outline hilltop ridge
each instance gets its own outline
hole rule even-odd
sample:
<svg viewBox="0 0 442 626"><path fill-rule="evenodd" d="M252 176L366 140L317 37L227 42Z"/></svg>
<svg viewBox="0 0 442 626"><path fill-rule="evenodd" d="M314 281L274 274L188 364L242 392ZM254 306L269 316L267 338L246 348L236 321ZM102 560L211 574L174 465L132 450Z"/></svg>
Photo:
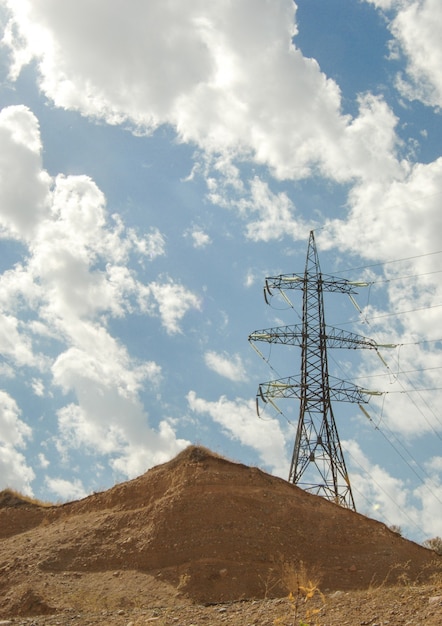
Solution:
<svg viewBox="0 0 442 626"><path fill-rule="evenodd" d="M154 467L141 476L80 500L60 505L44 506L0 495L0 564L0 615L28 614L63 610L67 606L83 607L93 588L97 590L96 604L104 606L111 601L119 606L185 603L189 602L212 603L285 595L287 590L281 575L283 567L302 568L318 576L323 591L365 589L374 584L394 584L401 580L428 582L441 564L434 553L399 536L383 524L305 492L293 485L258 469L230 461L200 446L190 446L169 462ZM32 610L23 599L32 592L38 600Z"/></svg>

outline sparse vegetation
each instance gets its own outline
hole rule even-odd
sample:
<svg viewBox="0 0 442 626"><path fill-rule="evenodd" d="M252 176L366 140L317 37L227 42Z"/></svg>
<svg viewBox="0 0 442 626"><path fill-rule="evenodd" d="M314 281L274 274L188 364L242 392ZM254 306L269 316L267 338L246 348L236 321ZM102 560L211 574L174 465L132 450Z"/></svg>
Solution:
<svg viewBox="0 0 442 626"><path fill-rule="evenodd" d="M281 581L288 591L288 595L287 599L290 607L290 615L288 619L284 616L275 618L274 623L275 626L320 626L316 620L319 614L324 612L325 606L325 598L319 589L320 577L316 572L308 572L303 562L301 562L296 566L292 563L283 562L282 567L282 572ZM313 603L314 599L319 599L319 605Z"/></svg>
<svg viewBox="0 0 442 626"><path fill-rule="evenodd" d="M53 503L48 502L37 499L33 497L29 496L23 494L18 491L11 488L7 488L0 492L0 507L3 504L7 504L15 500L17 507L21 504L47 508L54 506Z"/></svg>
<svg viewBox="0 0 442 626"><path fill-rule="evenodd" d="M352 514L265 473L212 456L207 451L193 450L128 482L81 501L45 507L45 503L8 491L0 509L0 556L2 584L0 617L32 616L34 626L55 626L81 614L81 623L117 625L182 624L306 626L386 623L403 626L404 615L411 615L415 623L440 626L442 559L435 553L394 535L377 522ZM24 589L31 589L40 603L35 608L24 604ZM48 617L51 606L57 613Z"/></svg>
<svg viewBox="0 0 442 626"><path fill-rule="evenodd" d="M437 553L437 554L442 556L442 538L438 536L435 537L430 539L428 539L423 542L423 546Z"/></svg>

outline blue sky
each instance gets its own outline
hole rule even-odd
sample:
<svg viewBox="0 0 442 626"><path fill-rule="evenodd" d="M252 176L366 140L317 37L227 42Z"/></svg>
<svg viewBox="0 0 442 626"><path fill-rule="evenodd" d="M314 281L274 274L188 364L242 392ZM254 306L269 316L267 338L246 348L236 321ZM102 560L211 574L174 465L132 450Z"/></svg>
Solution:
<svg viewBox="0 0 442 626"><path fill-rule="evenodd" d="M228 457L287 478L299 408L294 400L278 403L282 414L268 410L258 419L254 406L258 383L299 373L300 353L295 347L260 345L262 359L246 340L255 329L299 323L302 307L300 292L289 293L291 305L279 293L266 305L262 293L265 276L303 272L309 232L314 229L323 273L370 283L355 296L357 307L345 295L326 294L326 322L397 346L379 351L332 351L330 373L383 394L372 398L363 413L356 405L335 405L334 410L358 511L392 525L401 525L405 535L418 541L442 534L441 288L441 203L442 7L434 0L271 0L164 2L85 0L0 0L0 109L0 489L9 486L52 502L77 498L138 475L173 456L190 443L202 444Z"/></svg>

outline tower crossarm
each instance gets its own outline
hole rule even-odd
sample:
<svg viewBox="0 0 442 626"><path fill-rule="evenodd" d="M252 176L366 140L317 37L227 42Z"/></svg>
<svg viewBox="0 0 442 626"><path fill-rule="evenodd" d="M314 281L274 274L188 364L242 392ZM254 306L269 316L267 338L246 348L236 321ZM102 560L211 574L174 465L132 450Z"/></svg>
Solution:
<svg viewBox="0 0 442 626"><path fill-rule="evenodd" d="M288 325L279 327L257 330L250 334L248 338L250 342L260 341L270 343L289 345L293 345L302 347L303 335L302 325ZM360 348L373 349L377 349L381 346L371 339L351 332L329 326L325 326L325 333L322 338L326 341L328 348L340 348L355 349ZM311 338L317 339L320 335L320 328L312 328L306 335L307 340ZM385 347L384 343L381 347Z"/></svg>
<svg viewBox="0 0 442 626"><path fill-rule="evenodd" d="M301 346L302 338L302 325L289 325L287 326L277 327L260 330L257 330L250 334L248 338L249 342L260 341L271 343L276 343L280 344Z"/></svg>
<svg viewBox="0 0 442 626"><path fill-rule="evenodd" d="M328 326L325 326L325 338L327 343L327 347L332 348L338 348L357 349L361 348L372 349L378 349L379 346L373 339L364 337L364 336L337 328Z"/></svg>
<svg viewBox="0 0 442 626"><path fill-rule="evenodd" d="M284 274L273 277L267 277L265 281L265 288L270 295L273 289L305 289L305 282L312 278L321 285L322 291L327 292L337 292L351 294L357 294L357 287L365 287L370 284L362 281L353 281L320 273L311 278L308 274Z"/></svg>
<svg viewBox="0 0 442 626"><path fill-rule="evenodd" d="M322 400L320 392L315 384L303 386L299 377L292 376L284 378L270 381L260 384L258 390L257 397L266 403L268 398L295 398L300 399L303 395L308 402ZM367 390L359 387L348 381L329 376L330 386L329 385L330 400L342 401L354 403L368 403L370 395L379 395L379 392Z"/></svg>

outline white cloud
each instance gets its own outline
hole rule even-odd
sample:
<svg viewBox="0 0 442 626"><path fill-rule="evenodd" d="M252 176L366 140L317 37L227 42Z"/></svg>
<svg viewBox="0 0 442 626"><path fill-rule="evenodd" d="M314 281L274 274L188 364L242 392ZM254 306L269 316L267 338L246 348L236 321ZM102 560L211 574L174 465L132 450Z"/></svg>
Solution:
<svg viewBox="0 0 442 626"><path fill-rule="evenodd" d="M257 242L262 241L267 242L281 239L289 236L295 240L305 240L312 227L307 225L301 217L297 215L296 207L285 192L275 193L271 190L268 182L264 181L257 176L237 188L232 189L232 182L229 176L225 177L225 172L221 168L221 177L212 176L208 182L208 197L211 202L229 209L234 209L246 223L246 236L249 240Z"/></svg>
<svg viewBox="0 0 442 626"><path fill-rule="evenodd" d="M241 0L235 4L195 2L189 7L177 1L165 3L158 0L132 10L121 0L115 0L111 12L106 1L67 0L61 5L51 2L37 4L24 0L18 6L11 0L8 4L12 15L7 42L16 60L12 73L16 77L20 62L36 57L41 76L41 89L60 107L75 110L116 124L128 120L139 130L149 130L167 122L175 127L181 140L195 143L209 154L223 154L226 169L235 155L245 156L269 167L276 177L292 179L305 178L316 168L339 181L349 181L356 177L383 178L397 167L391 153L395 145L394 116L380 99L369 96L361 98L359 117L342 116L340 90L334 81L326 78L314 59L304 58L292 41L296 31L296 5L291 1Z"/></svg>
<svg viewBox="0 0 442 626"><path fill-rule="evenodd" d="M32 430L29 426L19 419L20 411L14 399L9 396L6 392L0 390L0 440L5 444L18 447L25 447L25 441L32 435Z"/></svg>
<svg viewBox="0 0 442 626"><path fill-rule="evenodd" d="M439 365L433 344L424 341L440 338L440 305L442 301L442 286L439 279L440 265L440 236L442 222L439 201L442 190L442 158L427 164L415 164L401 180L385 184L379 182L355 187L350 194L350 217L345 220L330 220L317 236L317 242L320 249L335 247L360 254L368 260L385 261L383 283L375 284L367 290L359 289L360 295L356 297L363 309L361 321L366 320L363 332L380 342L405 344L394 350L386 350L381 352L392 371L397 372L399 383L393 386L384 385L388 391L395 392L394 399L387 397L384 409L391 427L410 433L418 431L420 427L413 417L417 411L426 417L420 421L422 433L438 426L436 416L428 408L430 393L399 394L405 390L436 388L438 384L430 370L421 375L404 376L402 372L418 368L425 369ZM368 354L363 356L367 374L388 373L387 368ZM432 391L432 407L438 406L439 392ZM376 298L376 289L383 289L386 299ZM364 307L371 293L373 302ZM397 259L404 259L399 263L389 263ZM377 275L376 282L382 280L382 275ZM415 399L419 407L414 406Z"/></svg>
<svg viewBox="0 0 442 626"><path fill-rule="evenodd" d="M151 261L157 257L165 254L165 239L161 232L156 228L152 228L150 233L141 238L135 229L131 228L127 230L128 240L135 251L139 254L148 257ZM118 216L114 217L118 220Z"/></svg>
<svg viewBox="0 0 442 626"><path fill-rule="evenodd" d="M35 117L26 107L8 107L0 114L0 132L5 140L0 145L0 160L5 174L0 181L0 223L3 227L3 237L18 239L26 251L22 262L0 275L0 349L18 368L37 368L30 382L35 394L51 393L51 384L76 397L76 403L70 403L59 411L58 448L67 456L70 447L85 445L91 450L113 455L113 462L123 473L146 467L147 461L172 455L184 445L165 421L157 432L150 427L139 398L146 384L156 386L161 380L161 367L153 361L146 360L139 362L131 357L126 348L113 337L109 329L109 320L141 312L157 317L169 333L180 332L180 322L189 310L200 308L199 297L169 277L162 282L141 282L128 262L136 256L153 260L165 252L165 239L158 229L153 228L142 236L133 228L127 229L118 215L108 216L104 194L88 176L60 176L53 179L42 169L39 127ZM26 486L34 475L26 469L24 456L13 447L22 444L27 426L16 417L14 433L22 432L22 440L6 442L11 466Z"/></svg>
<svg viewBox="0 0 442 626"><path fill-rule="evenodd" d="M300 239L305 239L308 230L299 217L295 218L295 208L292 202L285 193L273 194L266 183L255 177L250 183L250 199L243 198L237 203L241 213L250 213L247 225L247 237L254 241L269 241L289 236L295 240ZM256 213L258 219L253 219Z"/></svg>
<svg viewBox="0 0 442 626"><path fill-rule="evenodd" d="M81 449L89 454L111 455L110 465L115 471L126 477L132 478L145 472L149 467L169 460L189 444L187 440L177 438L175 431L167 420L161 420L157 431L149 427L144 411L136 399L123 398L103 386L97 390L91 385L83 391L89 398L80 405L70 404L61 409L58 413L60 435L57 442L57 448L67 458L70 448Z"/></svg>
<svg viewBox="0 0 442 626"><path fill-rule="evenodd" d="M354 495L358 502L359 510L370 516L383 520L388 525L398 525L403 529L405 536L418 533L421 541L427 538L442 535L442 486L440 480L440 464L436 458L427 463L432 475L422 471L423 478L419 486L413 489L406 481L393 476L378 464L373 464L362 451L359 444L354 441L344 441L342 446L348 458Z"/></svg>
<svg viewBox="0 0 442 626"><path fill-rule="evenodd" d="M394 38L390 43L390 60L398 61L403 53L407 63L405 73L398 73L396 81L396 85L401 95L410 100L418 100L427 105L438 108L442 107L442 45L440 35L442 24L442 6L438 0L364 0L386 12L390 11L394 13L389 22L389 28Z"/></svg>
<svg viewBox="0 0 442 626"><path fill-rule="evenodd" d="M38 460L41 468L46 469L48 466L49 468L50 463L49 461L43 453L39 453L38 456Z"/></svg>
<svg viewBox="0 0 442 626"><path fill-rule="evenodd" d="M34 471L28 464L25 455L12 446L4 444L0 441L0 471L2 479L2 483L5 487L9 487L27 495L32 496L33 492L31 485L35 477Z"/></svg>
<svg viewBox="0 0 442 626"><path fill-rule="evenodd" d="M441 191L440 174L442 170L442 159L440 158L431 163L414 165L403 179L386 186L373 184L363 190L356 187L351 196L353 208L352 219L359 219L363 220L360 236L354 242L362 249L365 243L376 247L371 254L380 254L382 258L387 258L387 248L393 246L389 258L397 258L403 251L408 250L409 254L404 256L412 256L414 252L419 253L423 248L432 251L438 250L438 242L433 223L434 219L438 225L440 217L436 210L438 205L437 196ZM388 237L386 243L382 242L381 231L382 227L387 235L392 235L393 231L399 229L400 237ZM348 227L354 229L351 235L357 236L355 225L350 223ZM368 227L373 228L372 232L367 232ZM366 214L369 207L371 215Z"/></svg>
<svg viewBox="0 0 442 626"><path fill-rule="evenodd" d="M41 379L33 378L31 382L31 384L34 394L40 397L43 397L45 393L45 389L43 381Z"/></svg>
<svg viewBox="0 0 442 626"><path fill-rule="evenodd" d="M4 485L18 490L28 495L32 495L32 491L31 484L35 477L35 475L31 467L27 465L26 459L22 451L26 446L27 441L32 435L32 429L20 419L20 411L14 399L9 396L6 392L0 390L0 474Z"/></svg>
<svg viewBox="0 0 442 626"><path fill-rule="evenodd" d="M164 3L157 0L132 12L121 0L114 2L112 12L104 0L91 5L84 0L66 0L62 6L49 2L36 4L23 0L19 9L10 1L11 20L22 39L9 38L8 44L20 57L37 59L43 92L59 106L116 123L131 122L139 133L167 123L174 127L180 139L198 145L200 161L193 171L206 177L210 201L235 211L244 219L246 236L250 241L267 242L287 237L305 240L309 230L324 222L324 217L318 214L318 222L305 220L286 193L273 191L270 184L257 174L244 184L238 165L247 160L266 166L276 178L293 180L320 175L340 184L351 184L348 204L349 220L329 225L331 245L374 256L381 248L394 256L407 247L404 240L394 235L398 228L405 233L422 208L430 215L435 211L427 189L419 203L418 196L409 196L413 178L417 187L419 165L412 167L400 154L404 148L396 131L398 119L382 97L368 92L358 97L359 112L354 116L343 115L339 86L323 74L315 60L304 58L296 45L296 5L290 0L278 0L274 2L242 0L235 4L197 2L186 8L179 2ZM115 261L108 270L117 280L108 282L107 275L96 272L89 277L89 293L82 306L108 299L116 312L129 292L137 295L143 311L160 317L168 333L180 332L180 319L186 310L199 307L199 299L179 286L156 281L146 288L138 286L132 275L123 273ZM141 242L120 224L114 227L115 255L127 255L127 247L152 256L163 253L164 243L161 233L152 233L148 241ZM189 232L195 247L204 247L211 241L205 232L195 227ZM72 279L82 281L84 268L78 260L68 268ZM411 244L417 249L431 230L419 221L422 237ZM421 13L441 13L427 2ZM111 233L103 241L109 255ZM394 5L398 12L407 9L403 2ZM82 22L85 11L88 15L87 29ZM437 162L422 168L437 170ZM405 220L401 207L407 199Z"/></svg>
<svg viewBox="0 0 442 626"><path fill-rule="evenodd" d="M57 358L53 366L54 382L62 387L65 393L74 391L79 403L70 403L58 411L59 434L57 438L57 446L63 457L68 457L70 448L81 449L89 454L111 456L110 465L114 470L127 477L133 477L147 470L151 465L169 460L189 443L182 439L177 439L175 431L165 419L160 422L157 430L150 427L147 415L139 399L139 393L145 385L155 386L161 379L161 369L153 362L145 362L136 366L131 360L125 348L104 332L96 332L96 336L85 343L89 347L87 352L76 348L71 348ZM95 334L96 329L92 328L87 331ZM92 340L97 344L91 349Z"/></svg>
<svg viewBox="0 0 442 626"><path fill-rule="evenodd" d="M422 512L421 519L421 527L426 539L442 535L442 525L440 521L442 514L442 487L440 484L435 488L433 483L424 485L415 491L415 495L421 499Z"/></svg>
<svg viewBox="0 0 442 626"><path fill-rule="evenodd" d="M427 466L430 471L435 472L442 472L442 456L437 456L439 457L433 457L428 461Z"/></svg>
<svg viewBox="0 0 442 626"><path fill-rule="evenodd" d="M80 479L67 480L62 478L53 478L47 477L45 482L49 490L64 501L68 501L80 499L85 497L87 493Z"/></svg>
<svg viewBox="0 0 442 626"><path fill-rule="evenodd" d="M129 355L126 349L122 346L102 328L87 324L83 324L83 329L77 329L77 347L72 346L60 354L53 363L52 370L54 382L66 392L72 388L80 395L83 382L93 385L102 385L113 389L123 397L135 397L146 380L154 384L159 383L161 376L161 368L155 362L146 362L136 365Z"/></svg>
<svg viewBox="0 0 442 626"><path fill-rule="evenodd" d="M237 354L230 356L226 353L220 354L213 351L209 351L204 354L204 359L207 366L221 376L225 377L235 382L238 382L247 380L247 376L246 371L239 354Z"/></svg>
<svg viewBox="0 0 442 626"><path fill-rule="evenodd" d="M211 243L211 239L209 235L201 229L196 227L186 233L187 236L190 236L193 241L193 248L204 248Z"/></svg>
<svg viewBox="0 0 442 626"><path fill-rule="evenodd" d="M440 457L433 457L426 465L428 472L424 482L415 489L414 494L420 501L422 510L421 521L422 528L427 538L438 536L442 537L442 521L442 458Z"/></svg>
<svg viewBox="0 0 442 626"><path fill-rule="evenodd" d="M116 418L115 412L109 416L109 420L105 421L104 410L108 408L108 403L112 405L111 398L104 398L102 389L84 406L80 399L80 404L69 404L58 411L58 419L60 436L57 445L66 452L69 448L82 448L90 452L101 454L110 454L120 451L124 444L124 425L119 426L119 422ZM118 409L125 405L116 393L114 397L119 401ZM87 393L88 388L86 384L83 393Z"/></svg>
<svg viewBox="0 0 442 626"><path fill-rule="evenodd" d="M28 238L35 232L35 228L48 213L49 203L49 190L50 178L41 168L41 146L38 123L34 115L25 106L5 107L0 112L0 168L2 175L0 190L0 226L5 235L16 238Z"/></svg>
<svg viewBox="0 0 442 626"><path fill-rule="evenodd" d="M404 165L397 160L397 150L400 145L400 141L395 131L398 119L382 97L368 93L358 96L359 115L353 119L348 119L339 134L325 143L320 148L326 152L323 156L324 164L323 168L326 175L339 182L344 182L356 179L368 183L375 181L390 181L403 176Z"/></svg>
<svg viewBox="0 0 442 626"><path fill-rule="evenodd" d="M442 6L438 0L414 0L390 2L381 2L377 0L376 5L384 9L396 9L396 14L389 25L395 40L395 44L400 47L407 60L406 76L398 75L397 86L405 98L419 100L429 106L442 107L442 44L440 34L442 26Z"/></svg>
<svg viewBox="0 0 442 626"><path fill-rule="evenodd" d="M140 434L137 432L124 449L122 454L112 462L112 467L117 471L131 477L134 477L146 471L150 467L166 462L176 455L191 443L188 440L177 438L176 433L172 425L172 420L162 420L159 424L157 431L146 430Z"/></svg>
<svg viewBox="0 0 442 626"><path fill-rule="evenodd" d="M293 180L321 176L350 188L343 220L329 219L317 237L319 248L335 248L380 261L416 256L416 260L396 271L386 265L386 306L367 306L363 314L380 317L371 323L370 332L404 342L439 336L441 289L435 258L421 253L440 249L441 216L440 207L442 160L417 165L401 157L406 148L399 140L397 117L382 97L368 93L359 96L356 116L343 115L340 87L322 73L316 60L304 58L296 45L296 4L290 0L239 0L235 3L195 1L189 7L180 1L139 3L135 10L125 1L85 0L2 0L12 16L4 38L12 53L11 78L17 77L22 65L35 60L43 93L57 106L147 133L161 124L171 124L180 139L200 149L193 174L205 175L211 201L236 212L244 221L248 241L267 242L282 239L304 240L310 228L323 224L324 218L307 223L287 193L275 189L268 175ZM166 253L166 239L156 227L142 235L125 225L118 215L108 216L105 195L88 176L58 176L52 179L42 167L42 148L37 119L26 107L8 107L0 113L0 170L6 174L0 183L0 236L21 241L27 259L0 276L0 349L16 367L32 366L35 392L49 391L50 382L73 396L59 412L59 447L86 446L114 456L113 467L130 475L185 445L176 437L170 421L161 421L157 431L151 429L138 397L144 385L156 385L162 371L154 361L138 362L111 336L110 321L140 312L158 319L168 334L181 333L184 315L201 307L200 297L168 275L143 282L127 261L136 256L143 263ZM371 0L378 8L395 12L390 24L396 47L408 58L407 73L398 84L403 95L439 107L442 94L440 24L442 9L438 0ZM270 465L278 468L284 438L280 427L258 425L248 401L211 403L188 394L194 412L208 412L230 435L255 448ZM386 403L384 417L391 428L412 433L419 427L401 395L396 402ZM239 358L208 352L206 365L228 378L245 375ZM419 345L401 350L401 369L434 361L434 352ZM196 226L189 232L195 248L210 244L209 235ZM424 431L438 426L434 415L425 408ZM381 315L420 307L426 310L385 319ZM243 164L252 162L265 167L247 170L248 182L241 180ZM25 467L25 460L13 448L15 467ZM419 283L400 278L401 274L422 274ZM367 374L379 372L378 363L364 367ZM419 382L435 384L429 371ZM43 337L52 349L41 354ZM116 414L128 416L123 426Z"/></svg>
<svg viewBox="0 0 442 626"><path fill-rule="evenodd" d="M192 411L199 414L207 414L216 422L222 426L227 435L254 449L259 455L265 465L271 467L275 474L285 476L288 470L288 463L285 450L285 437L277 420L271 419L265 421L257 419L255 401L237 398L233 401L228 400L225 396L221 396L217 401L213 402L198 398L194 391L190 391L187 395L187 400Z"/></svg>
<svg viewBox="0 0 442 626"><path fill-rule="evenodd" d="M362 451L358 442L348 440L342 443L344 451L348 458L349 468L351 468L351 483L355 492L353 496L357 499L359 510L372 517L380 518L388 525L398 525L402 527L409 527L414 532L418 526L418 511L409 502L411 494L403 480L394 477L378 464L373 464Z"/></svg>
<svg viewBox="0 0 442 626"><path fill-rule="evenodd" d="M366 2L370 3L374 5L379 8L386 10L393 8L391 7L399 6L399 7L404 4L404 0L366 0Z"/></svg>
<svg viewBox="0 0 442 626"><path fill-rule="evenodd" d="M246 275L244 281L244 283L245 287L249 288L253 286L255 284L256 278L257 278L252 270L249 270Z"/></svg>
<svg viewBox="0 0 442 626"><path fill-rule="evenodd" d="M169 334L172 334L181 332L179 322L189 310L194 309L199 310L201 306L200 298L180 284L173 282L169 277L165 277L162 283L155 281L151 283L142 291L142 309L153 315L158 314L160 317L164 326Z"/></svg>
<svg viewBox="0 0 442 626"><path fill-rule="evenodd" d="M37 365L40 360L34 356L32 346L32 341L30 337L25 334L25 325L16 317L12 315L8 315L0 312L0 350L3 355L11 360L19 366L26 365Z"/></svg>

